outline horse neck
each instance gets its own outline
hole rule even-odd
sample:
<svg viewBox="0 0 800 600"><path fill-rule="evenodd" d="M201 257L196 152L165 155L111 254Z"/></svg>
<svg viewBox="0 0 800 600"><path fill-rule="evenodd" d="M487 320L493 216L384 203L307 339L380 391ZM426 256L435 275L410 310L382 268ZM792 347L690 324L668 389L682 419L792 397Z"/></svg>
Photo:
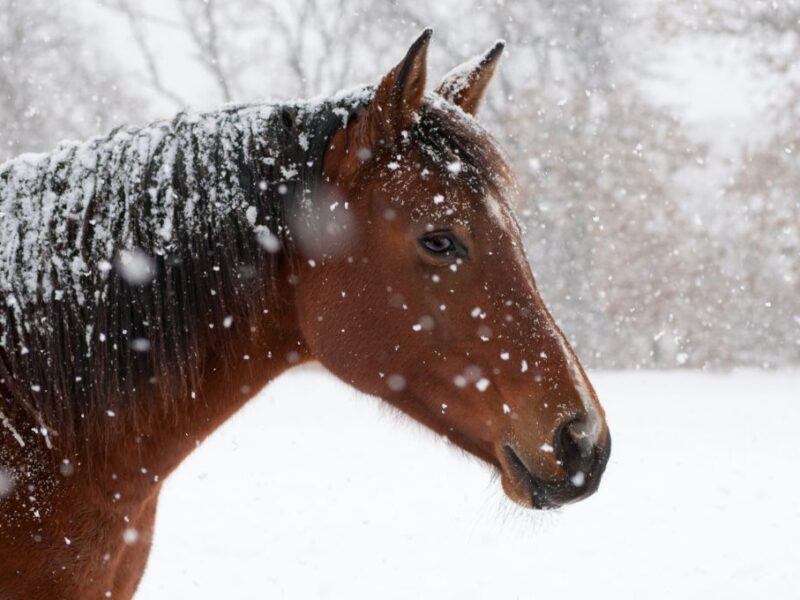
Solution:
<svg viewBox="0 0 800 600"><path fill-rule="evenodd" d="M125 414L117 416L124 424L115 428L110 438L107 432L97 431L89 441L84 459L94 463L91 468L111 473L120 480L127 476L134 480L146 471L156 481L168 475L190 452L274 378L295 364L307 360L308 354L299 329L291 297L292 287L287 281L271 298L260 314L249 321L242 320L225 329L212 343L200 350L203 376L195 388L175 398L167 406L159 397L142 398Z"/></svg>
<svg viewBox="0 0 800 600"><path fill-rule="evenodd" d="M236 349L217 353L213 347L201 348L204 375L194 391L174 400L167 409L160 397L141 398L131 410L124 409L105 421L115 423L114 431L95 428L87 433L80 450L61 451L56 437L53 448L47 448L41 435L19 428L26 441L24 448L11 436L0 437L0 467L14 475L15 484L10 495L0 498L0 519L14 526L0 529L0 597L7 583L19 585L23 593L17 597L38 597L45 584L54 587L48 597L60 597L65 591L93 589L93 576L100 586L109 575L109 567L124 559L125 570L130 569L134 582L139 576L149 548L155 505L164 478L205 438L273 378L292 365L307 358L290 300L291 287L287 284L263 310L265 318L230 327L217 341L218 347ZM143 539L134 548L125 545L122 531L132 527ZM74 565L61 572L50 567L54 564Z"/></svg>

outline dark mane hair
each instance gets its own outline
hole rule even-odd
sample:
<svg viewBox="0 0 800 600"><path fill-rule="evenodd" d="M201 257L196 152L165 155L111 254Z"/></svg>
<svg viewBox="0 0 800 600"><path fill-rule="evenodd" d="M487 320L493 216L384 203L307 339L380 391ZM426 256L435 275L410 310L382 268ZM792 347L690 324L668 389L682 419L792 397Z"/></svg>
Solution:
<svg viewBox="0 0 800 600"><path fill-rule="evenodd" d="M322 160L331 135L369 102L372 87L317 103L235 106L200 115L185 114L141 129L122 129L84 143L67 143L48 155L25 155L0 167L0 417L25 412L42 428L53 428L67 444L102 412L115 410L155 387L166 406L178 396L191 393L202 379L202 358L228 320L247 319L260 312L267 300L263 278L275 275L276 249L281 243L289 254L292 243L284 217L289 206L312 198L321 178ZM411 137L433 162L458 157L469 180L499 183L508 177L500 152L478 125L441 101L428 99Z"/></svg>

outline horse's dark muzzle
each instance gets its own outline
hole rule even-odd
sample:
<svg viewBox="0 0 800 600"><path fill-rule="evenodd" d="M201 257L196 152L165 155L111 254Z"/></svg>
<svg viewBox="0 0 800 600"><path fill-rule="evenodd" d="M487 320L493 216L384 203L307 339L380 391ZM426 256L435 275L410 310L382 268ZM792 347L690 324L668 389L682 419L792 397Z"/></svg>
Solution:
<svg viewBox="0 0 800 600"><path fill-rule="evenodd" d="M566 474L565 479L555 480L544 480L534 475L515 451L512 446L507 444L503 446L507 464L519 486L525 489L530 499L532 507L540 509L552 509L584 499L594 493L598 488L609 458L611 449L611 438L608 432L601 444L591 445L584 443L582 438L571 433L568 424L557 437L556 455Z"/></svg>

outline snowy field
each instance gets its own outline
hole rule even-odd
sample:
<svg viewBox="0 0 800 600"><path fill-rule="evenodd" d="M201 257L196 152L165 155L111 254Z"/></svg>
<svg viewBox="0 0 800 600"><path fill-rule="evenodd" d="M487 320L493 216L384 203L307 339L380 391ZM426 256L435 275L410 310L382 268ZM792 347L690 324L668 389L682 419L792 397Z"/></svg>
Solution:
<svg viewBox="0 0 800 600"><path fill-rule="evenodd" d="M546 513L525 511L511 506L487 468L368 397L355 393L316 367L304 367L282 377L203 445L166 484L160 507L153 554L137 599L416 598L566 598L667 599L800 598L800 498L798 428L800 421L800 373L737 372L717 375L682 373L590 373L607 411L614 442L611 461L598 494L581 504Z"/></svg>

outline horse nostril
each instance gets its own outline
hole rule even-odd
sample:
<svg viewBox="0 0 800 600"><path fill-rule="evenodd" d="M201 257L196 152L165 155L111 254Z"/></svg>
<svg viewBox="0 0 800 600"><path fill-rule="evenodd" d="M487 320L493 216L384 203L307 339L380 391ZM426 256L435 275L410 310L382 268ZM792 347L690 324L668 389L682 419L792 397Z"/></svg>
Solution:
<svg viewBox="0 0 800 600"><path fill-rule="evenodd" d="M504 487L509 484L515 492L510 496L516 500L523 493L535 508L552 508L585 498L597 490L610 454L611 438L606 429L599 443L596 428L590 421L574 420L558 428L554 437L552 449L540 447L547 455L547 461L543 454L533 455L518 452L513 443L502 443L502 454L498 456L504 476ZM553 455L566 474L566 478L561 474L551 473L541 476L529 467L531 459L534 466L550 465Z"/></svg>
<svg viewBox="0 0 800 600"><path fill-rule="evenodd" d="M556 456L574 485L580 487L589 475L597 454L595 445L586 423L580 420L575 420L562 426L556 437Z"/></svg>

